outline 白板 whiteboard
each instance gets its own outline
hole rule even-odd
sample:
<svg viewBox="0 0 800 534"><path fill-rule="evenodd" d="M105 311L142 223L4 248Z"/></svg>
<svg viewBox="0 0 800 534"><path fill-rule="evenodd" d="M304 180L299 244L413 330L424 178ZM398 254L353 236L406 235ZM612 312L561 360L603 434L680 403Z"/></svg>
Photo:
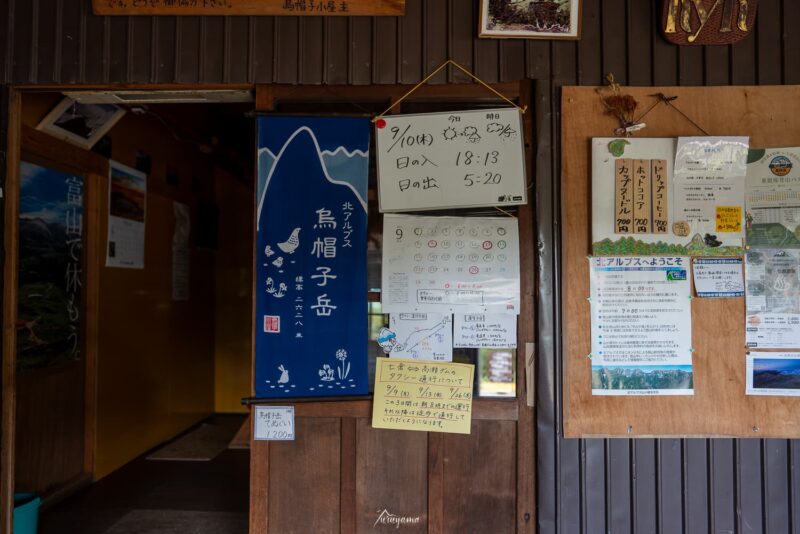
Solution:
<svg viewBox="0 0 800 534"><path fill-rule="evenodd" d="M376 121L376 133L379 203L381 212L396 212L469 207L518 205L527 203L524 157L524 138L520 111L516 107L408 115L386 116Z"/></svg>

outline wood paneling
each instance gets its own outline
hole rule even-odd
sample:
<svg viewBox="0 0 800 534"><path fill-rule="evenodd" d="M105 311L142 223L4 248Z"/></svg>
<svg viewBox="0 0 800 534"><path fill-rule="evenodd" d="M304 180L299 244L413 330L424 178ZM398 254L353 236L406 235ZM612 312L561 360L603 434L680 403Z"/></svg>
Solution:
<svg viewBox="0 0 800 534"><path fill-rule="evenodd" d="M759 437L765 436L800 437L800 423L794 415L800 407L800 399L789 397L769 397L745 396L744 299L692 299L694 386L694 396L652 397L645 402L636 397L591 396L589 348L589 266L585 259L590 247L590 224L585 217L590 207L590 162L589 141L592 137L610 135L616 125L613 119L604 114L594 88L565 87L562 96L564 123L562 133L562 146L581 147L564 154L562 181L571 194L562 196L564 228L562 240L565 280L562 288L565 306L563 314L565 347L565 434L570 437L591 436L674 436L683 435ZM674 104L712 135L749 135L752 147L798 146L800 141L800 87L769 87L657 88L665 94L679 97ZM661 104L647 116L647 137L670 137L698 134L695 127L673 110ZM653 88L623 88L641 103L652 102Z"/></svg>
<svg viewBox="0 0 800 534"><path fill-rule="evenodd" d="M396 515L418 518L420 523L402 526L402 532L421 533L427 532L428 484L427 480L428 446L427 434L423 432L402 432L372 428L367 419L357 419L356 423L357 449L355 501L356 505L356 532L373 532L379 515L384 510Z"/></svg>
<svg viewBox="0 0 800 534"><path fill-rule="evenodd" d="M17 373L16 475L16 490L35 492L41 494L51 491L84 473L85 359L57 367L22 371Z"/></svg>
<svg viewBox="0 0 800 534"><path fill-rule="evenodd" d="M513 422L493 421L473 421L471 435L447 434L443 436L443 519L442 532L458 534L466 532L515 532L516 475L516 426Z"/></svg>
<svg viewBox="0 0 800 534"><path fill-rule="evenodd" d="M269 483L269 532L292 534L305 534L313 532L339 532L340 490L340 420L335 418L296 418L295 423L296 440L291 442L271 442L269 446L269 482L262 480L257 483ZM259 450L253 448L253 455Z"/></svg>
<svg viewBox="0 0 800 534"><path fill-rule="evenodd" d="M17 202L10 203L4 200L2 208L3 212L4 260L3 270L2 339L2 407L0 441L0 533L11 534L12 530L13 503L15 468L16 380L16 325L17 309L19 222L19 207ZM0 135L2 142L0 149L4 148L7 155L3 193L4 198L18 198L20 189L19 177L21 113L21 93L3 88L0 92L0 97L4 100L0 105L0 118L7 122L8 131Z"/></svg>

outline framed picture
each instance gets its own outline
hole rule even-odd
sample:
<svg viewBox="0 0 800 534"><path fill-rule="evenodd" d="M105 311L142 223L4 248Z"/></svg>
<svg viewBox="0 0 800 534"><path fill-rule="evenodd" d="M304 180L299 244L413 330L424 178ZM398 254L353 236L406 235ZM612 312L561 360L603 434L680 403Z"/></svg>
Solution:
<svg viewBox="0 0 800 534"><path fill-rule="evenodd" d="M525 38L548 39L580 39L581 0L480 0L480 18L479 36L485 38Z"/></svg>
<svg viewBox="0 0 800 534"><path fill-rule="evenodd" d="M113 104L94 104L82 103L66 96L37 126L37 130L41 130L61 139L89 150L94 144L102 138L125 113L125 109Z"/></svg>

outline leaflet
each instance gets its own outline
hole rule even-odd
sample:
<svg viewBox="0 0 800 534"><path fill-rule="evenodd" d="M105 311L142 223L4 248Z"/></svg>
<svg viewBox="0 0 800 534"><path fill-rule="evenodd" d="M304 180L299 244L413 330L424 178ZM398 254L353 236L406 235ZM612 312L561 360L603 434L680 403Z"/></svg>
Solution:
<svg viewBox="0 0 800 534"><path fill-rule="evenodd" d="M592 391L594 395L693 395L693 382L691 348L692 333L689 271L691 260L687 257L650 257L590 257Z"/></svg>
<svg viewBox="0 0 800 534"><path fill-rule="evenodd" d="M763 250L752 250L746 254L745 264L746 308L746 346L753 348L800 348L800 260L800 250L782 249L765 249Z"/></svg>

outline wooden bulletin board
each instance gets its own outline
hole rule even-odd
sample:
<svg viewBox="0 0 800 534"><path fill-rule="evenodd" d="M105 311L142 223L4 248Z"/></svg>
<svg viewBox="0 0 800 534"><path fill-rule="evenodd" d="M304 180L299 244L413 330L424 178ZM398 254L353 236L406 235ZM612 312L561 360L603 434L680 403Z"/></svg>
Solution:
<svg viewBox="0 0 800 534"><path fill-rule="evenodd" d="M745 298L717 299L692 299L694 396L629 397L592 396L591 387L589 277L588 257L591 247L591 137L613 137L618 122L606 114L594 87L564 87L562 94L562 263L564 390L564 432L567 437L609 436L687 436L800 437L800 397L745 396ZM623 93L632 95L639 103L639 110L646 110L655 100L651 95L659 92L679 98L673 104L712 135L749 135L751 147L777 147L800 146L800 86L733 87L662 87L622 88ZM672 137L703 134L676 111L661 103L643 119L647 127L636 133L635 137Z"/></svg>

